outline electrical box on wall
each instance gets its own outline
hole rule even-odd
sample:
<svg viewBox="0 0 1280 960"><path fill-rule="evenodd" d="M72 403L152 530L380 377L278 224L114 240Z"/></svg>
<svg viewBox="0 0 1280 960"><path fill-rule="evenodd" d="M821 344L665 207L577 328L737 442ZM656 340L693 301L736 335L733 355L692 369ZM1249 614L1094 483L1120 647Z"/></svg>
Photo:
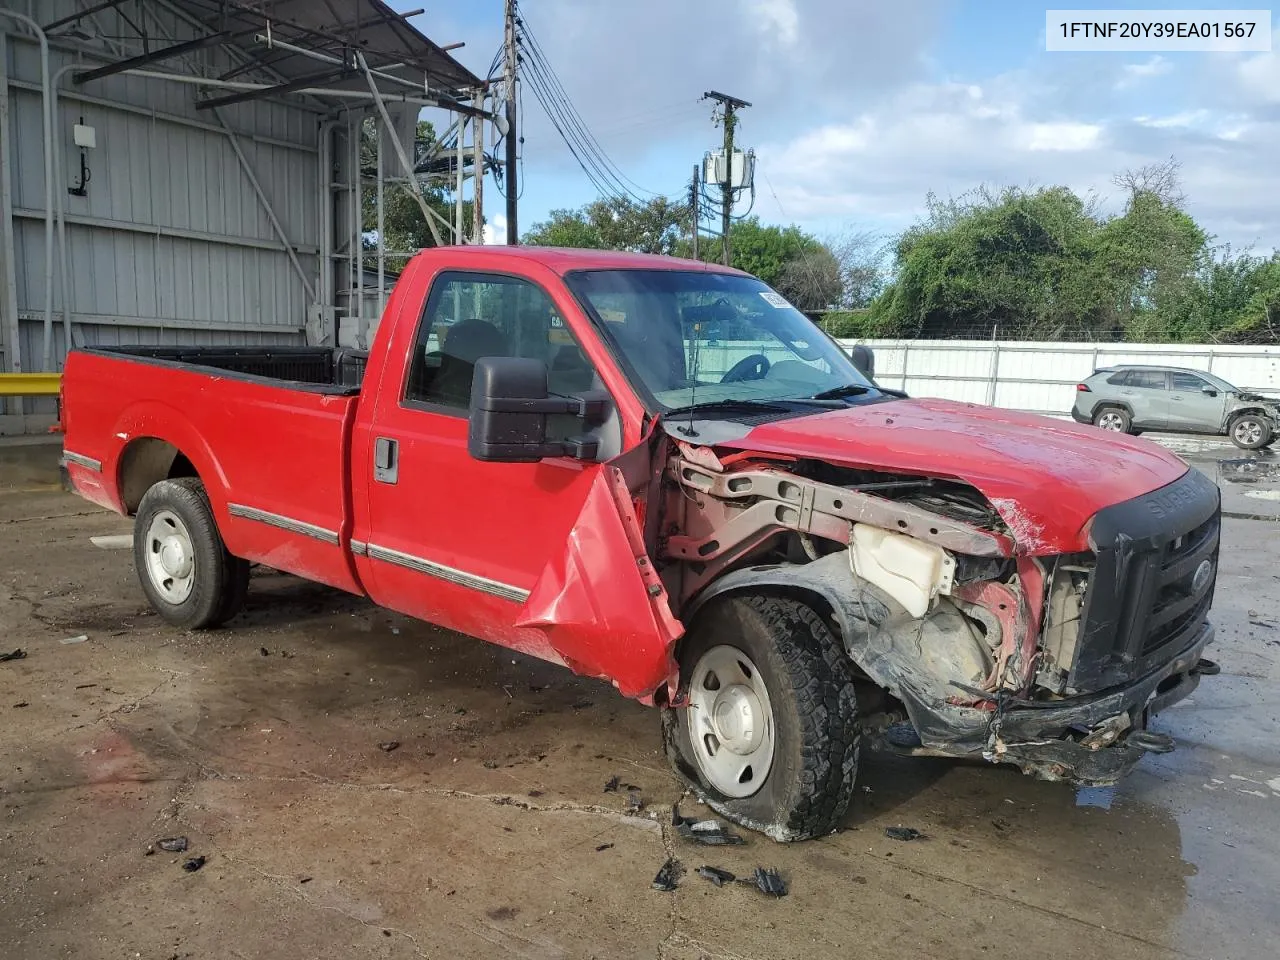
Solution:
<svg viewBox="0 0 1280 960"><path fill-rule="evenodd" d="M83 149L96 149L96 128L80 123L73 125L73 139L76 146Z"/></svg>

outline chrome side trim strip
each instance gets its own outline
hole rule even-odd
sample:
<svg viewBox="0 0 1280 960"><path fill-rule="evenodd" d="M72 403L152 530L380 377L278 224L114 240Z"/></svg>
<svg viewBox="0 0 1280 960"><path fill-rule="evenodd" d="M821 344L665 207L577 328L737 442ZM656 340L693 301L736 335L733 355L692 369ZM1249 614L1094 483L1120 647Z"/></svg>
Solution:
<svg viewBox="0 0 1280 960"><path fill-rule="evenodd" d="M367 553L367 549L368 545L362 541L353 539L349 541L349 549L354 556L365 556Z"/></svg>
<svg viewBox="0 0 1280 960"><path fill-rule="evenodd" d="M529 598L529 591L424 559L370 543L365 545L369 558L393 564L449 582L496 596L514 602L523 603Z"/></svg>
<svg viewBox="0 0 1280 960"><path fill-rule="evenodd" d="M67 450L63 451L62 460L64 464L73 463L95 472L101 472L102 466L101 461Z"/></svg>
<svg viewBox="0 0 1280 960"><path fill-rule="evenodd" d="M294 533L306 536L335 546L339 544L339 534L334 531L288 517L240 504L230 503L228 508L231 515L273 526Z"/></svg>

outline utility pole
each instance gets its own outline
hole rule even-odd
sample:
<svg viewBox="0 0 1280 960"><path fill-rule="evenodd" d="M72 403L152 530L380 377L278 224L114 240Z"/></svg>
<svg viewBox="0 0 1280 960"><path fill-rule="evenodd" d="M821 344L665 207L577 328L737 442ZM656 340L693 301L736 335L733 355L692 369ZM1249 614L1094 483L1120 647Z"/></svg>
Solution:
<svg viewBox="0 0 1280 960"><path fill-rule="evenodd" d="M484 122L477 116L474 121L473 144L474 151L473 160L473 209L472 244L483 244L484 215L483 210L483 191L485 171L484 152ZM474 92L473 105L477 111L484 110L484 90L479 88Z"/></svg>
<svg viewBox="0 0 1280 960"><path fill-rule="evenodd" d="M517 156L518 146L516 89L518 52L517 47L516 0L505 0L505 37L506 59L505 67L506 101L505 112L507 126L505 176L506 198L507 242L511 245L518 244L517 198L518 194Z"/></svg>
<svg viewBox="0 0 1280 960"><path fill-rule="evenodd" d="M690 209L692 225L691 235L692 249L692 257L696 260L700 259L699 254L700 212L699 206L700 192L700 174L699 165L694 164L690 195Z"/></svg>
<svg viewBox="0 0 1280 960"><path fill-rule="evenodd" d="M722 248L724 265L731 265L730 226L734 194L733 178L734 136L737 109L751 107L751 103L716 91L707 91L702 99L710 99L719 102L723 109L724 151L726 169L724 178L721 183L722 193Z"/></svg>

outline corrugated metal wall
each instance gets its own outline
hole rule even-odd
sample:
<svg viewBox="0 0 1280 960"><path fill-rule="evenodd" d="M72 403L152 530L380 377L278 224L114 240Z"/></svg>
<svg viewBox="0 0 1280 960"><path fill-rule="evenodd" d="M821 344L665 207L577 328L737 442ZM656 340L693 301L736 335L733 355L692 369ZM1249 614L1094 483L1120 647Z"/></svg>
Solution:
<svg viewBox="0 0 1280 960"><path fill-rule="evenodd" d="M310 298L215 113L195 110L192 85L118 74L78 86L64 75L54 133L61 140L63 183L57 183L66 211L72 318L82 343L302 343ZM39 46L13 23L0 19L10 91L10 156L22 359L25 370L38 370L42 351L44 291L44 168ZM225 107L221 111L292 245L313 289L319 274L320 225L318 113L300 106L257 101ZM130 16L146 16L149 30L166 32L179 42L195 35L190 27L161 3L130 4ZM79 179L80 153L72 141L72 126L81 118L96 131L97 146L85 154L92 175L84 199L65 192ZM236 65L221 49L210 48L153 67L164 72L188 72L203 64L214 76ZM101 49L102 42L52 37L51 72L78 61L88 68L103 61L78 55L76 47ZM94 32L117 37L136 35L112 10L92 15ZM80 9L74 0L39 0L35 18L47 23ZM59 367L65 350L60 328L61 292L55 275L56 356ZM26 2L0 0L0 6L28 13ZM113 60L138 51L110 51Z"/></svg>

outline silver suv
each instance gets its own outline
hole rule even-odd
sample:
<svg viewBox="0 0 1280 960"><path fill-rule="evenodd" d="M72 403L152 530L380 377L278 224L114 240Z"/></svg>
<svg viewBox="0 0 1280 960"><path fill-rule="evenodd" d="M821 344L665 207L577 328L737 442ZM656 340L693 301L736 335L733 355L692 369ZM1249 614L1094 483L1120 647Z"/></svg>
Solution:
<svg viewBox="0 0 1280 960"><path fill-rule="evenodd" d="M1147 430L1227 436L1241 449L1257 449L1271 445L1280 426L1280 401L1243 391L1211 373L1189 369L1134 365L1102 368L1078 385L1072 416L1077 422L1093 424L1105 430L1135 434Z"/></svg>

